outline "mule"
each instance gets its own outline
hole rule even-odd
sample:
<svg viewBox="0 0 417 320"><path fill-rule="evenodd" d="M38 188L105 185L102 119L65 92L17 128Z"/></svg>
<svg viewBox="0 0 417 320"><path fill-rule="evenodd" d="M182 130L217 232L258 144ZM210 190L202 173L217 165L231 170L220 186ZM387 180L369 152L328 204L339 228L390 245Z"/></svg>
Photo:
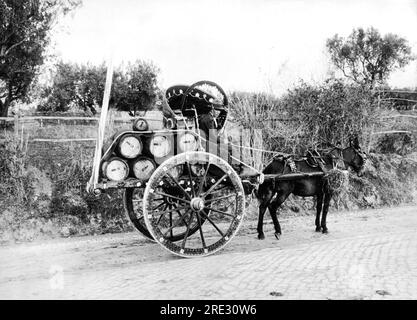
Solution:
<svg viewBox="0 0 417 320"><path fill-rule="evenodd" d="M259 213L257 229L258 233L258 239L263 240L265 237L263 231L263 220L266 209L268 209L274 225L275 232L275 236L278 240L281 235L281 228L276 213L279 206L292 194L305 197L316 196L317 200L315 226L316 224L316 232L328 233L328 229L326 224L326 220L330 202L332 195L327 188L324 188L324 181L323 176L314 176L310 177L305 177L288 180L267 179L260 185L256 194L259 201ZM339 160L345 169L350 167L360 176L362 175L366 159L366 154L361 151L357 138L349 147L343 149L339 147L335 147L321 157L318 161L322 160L321 170L325 171L335 167L334 160ZM263 171L264 174L280 174L291 173L291 169L284 158L276 157L268 164ZM294 160L299 171L306 173L317 172L321 168L313 167L307 158L298 160Z"/></svg>

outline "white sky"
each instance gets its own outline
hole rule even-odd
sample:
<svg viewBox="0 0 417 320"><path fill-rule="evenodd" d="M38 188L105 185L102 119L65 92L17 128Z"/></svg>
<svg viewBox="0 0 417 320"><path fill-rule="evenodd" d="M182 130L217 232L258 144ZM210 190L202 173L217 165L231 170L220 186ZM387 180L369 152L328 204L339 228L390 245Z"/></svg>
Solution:
<svg viewBox="0 0 417 320"><path fill-rule="evenodd" d="M319 0L315 1L261 0L83 0L83 5L72 16L65 19L66 31L58 33L55 40L58 54L67 61L99 63L108 58L112 50L115 63L136 59L151 60L161 69L160 84L165 87L179 83L190 84L202 79L215 81L226 90L266 91L278 94L291 87L300 79L308 81L321 81L330 69L325 47L325 40L337 33L342 36L347 36L353 28L374 26L383 34L391 32L406 38L417 55L417 0L390 1L386 0L351 0L341 1ZM417 87L417 60L405 69L392 75L389 83L393 86Z"/></svg>

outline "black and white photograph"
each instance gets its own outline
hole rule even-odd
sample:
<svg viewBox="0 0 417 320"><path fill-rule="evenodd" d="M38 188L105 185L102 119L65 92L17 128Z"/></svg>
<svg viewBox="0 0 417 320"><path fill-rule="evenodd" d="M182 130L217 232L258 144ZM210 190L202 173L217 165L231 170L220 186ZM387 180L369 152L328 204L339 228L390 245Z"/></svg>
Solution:
<svg viewBox="0 0 417 320"><path fill-rule="evenodd" d="M241 316L254 318L264 313L261 301L279 304L289 300L417 300L417 0L41 0L0 0L0 300L147 300L153 317L203 318Z"/></svg>

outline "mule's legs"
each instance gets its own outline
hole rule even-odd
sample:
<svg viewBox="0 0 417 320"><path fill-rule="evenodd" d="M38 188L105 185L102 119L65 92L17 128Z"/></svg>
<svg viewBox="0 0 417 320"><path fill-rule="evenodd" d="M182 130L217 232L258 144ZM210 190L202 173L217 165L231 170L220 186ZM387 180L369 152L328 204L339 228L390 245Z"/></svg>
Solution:
<svg viewBox="0 0 417 320"><path fill-rule="evenodd" d="M263 231L263 220L265 212L269 205L271 200L275 194L275 184L273 180L272 179L266 181L258 187L257 197L259 201L259 212L257 229L258 233L258 239L262 240L263 239L265 238Z"/></svg>
<svg viewBox="0 0 417 320"><path fill-rule="evenodd" d="M281 235L281 228L277 217L277 213L276 212L279 206L286 200L290 193L289 191L286 192L282 190L279 190L277 196L268 206L268 207L272 220L274 224L275 233L275 237L279 240L279 239Z"/></svg>
<svg viewBox="0 0 417 320"><path fill-rule="evenodd" d="M259 206L258 227L257 225L258 237L259 240L263 240L265 237L263 231L263 220L265 212L268 206L267 204L263 203L262 202Z"/></svg>
<svg viewBox="0 0 417 320"><path fill-rule="evenodd" d="M319 193L317 196L316 218L315 221L316 228L316 232L320 232L321 230L320 221L320 217L322 209L323 203L324 194L323 193Z"/></svg>
<svg viewBox="0 0 417 320"><path fill-rule="evenodd" d="M268 207L269 212L273 222L275 231L275 237L279 240L281 233L281 229L277 216L276 211L280 204L277 203L276 199L270 203Z"/></svg>
<svg viewBox="0 0 417 320"><path fill-rule="evenodd" d="M327 193L326 193L324 197L324 203L322 216L321 220L321 224L322 232L324 233L328 233L328 229L326 225L326 220L329 207L331 198L331 194Z"/></svg>

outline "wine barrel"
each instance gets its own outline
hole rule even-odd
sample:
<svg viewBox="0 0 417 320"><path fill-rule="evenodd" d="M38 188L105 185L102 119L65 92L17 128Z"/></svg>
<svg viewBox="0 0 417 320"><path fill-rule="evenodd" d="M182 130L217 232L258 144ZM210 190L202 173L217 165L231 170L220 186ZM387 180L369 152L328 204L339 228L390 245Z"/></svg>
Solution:
<svg viewBox="0 0 417 320"><path fill-rule="evenodd" d="M150 177L156 168L157 166L155 162L150 158L145 156L141 156L136 159L130 162L131 170L132 174L138 179L142 181L147 181Z"/></svg>
<svg viewBox="0 0 417 320"><path fill-rule="evenodd" d="M149 127L148 123L146 119L142 117L138 118L134 121L133 129L136 131L147 131Z"/></svg>
<svg viewBox="0 0 417 320"><path fill-rule="evenodd" d="M114 181L120 181L124 180L128 177L129 173L129 167L126 161L118 157L113 157L108 160L103 162L102 166L102 170L103 176L104 176L108 179Z"/></svg>
<svg viewBox="0 0 417 320"><path fill-rule="evenodd" d="M160 130L164 129L164 119L163 112L158 110L151 110L144 112L146 113L134 121L133 129L139 131L151 131Z"/></svg>
<svg viewBox="0 0 417 320"><path fill-rule="evenodd" d="M156 158L163 158L169 155L172 150L173 152L173 139L172 135L155 134L150 137L147 142L147 147L150 154L152 155Z"/></svg>
<svg viewBox="0 0 417 320"><path fill-rule="evenodd" d="M198 147L198 143L197 139L195 135L189 132L186 132L179 135L177 140L179 153L180 152L195 151Z"/></svg>
<svg viewBox="0 0 417 320"><path fill-rule="evenodd" d="M116 149L117 154L124 158L128 159L132 159L135 158L141 154L143 150L143 145L141 139L138 135L132 134L125 134L118 142Z"/></svg>

